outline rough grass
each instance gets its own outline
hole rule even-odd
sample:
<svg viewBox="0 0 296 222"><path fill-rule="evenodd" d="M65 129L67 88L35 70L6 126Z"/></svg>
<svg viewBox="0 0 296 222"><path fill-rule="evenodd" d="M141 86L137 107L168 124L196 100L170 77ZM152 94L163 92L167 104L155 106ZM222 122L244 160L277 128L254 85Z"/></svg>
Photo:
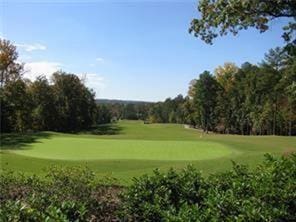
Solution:
<svg viewBox="0 0 296 222"><path fill-rule="evenodd" d="M182 125L174 124L145 124L139 121L122 121L117 124L101 126L88 132L77 134L65 134L46 132L35 134L18 135L14 134L5 134L1 136L1 150L0 157L2 169L10 169L30 174L33 173L42 174L44 169L51 165L61 165L65 166L86 165L97 173L98 177L109 176L115 177L123 184L129 183L132 177L151 172L156 168L166 170L171 167L182 168L191 163L207 174L231 168L231 160L253 166L262 160L264 153L281 154L296 151L296 137L266 136L250 136L203 134L200 130L186 129Z"/></svg>

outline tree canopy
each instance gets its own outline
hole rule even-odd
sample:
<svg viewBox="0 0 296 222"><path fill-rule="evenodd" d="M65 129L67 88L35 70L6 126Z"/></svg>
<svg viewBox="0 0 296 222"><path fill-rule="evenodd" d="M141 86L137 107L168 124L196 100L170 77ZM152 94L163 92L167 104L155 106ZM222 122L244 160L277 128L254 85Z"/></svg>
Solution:
<svg viewBox="0 0 296 222"><path fill-rule="evenodd" d="M201 18L196 18L192 20L189 32L200 38L207 43L212 44L213 40L220 35L221 36L231 33L235 35L241 30L253 27L257 29L261 32L264 32L269 29L269 25L270 21L280 18L288 18L286 25L283 28L283 32L282 37L288 42L296 41L295 35L296 29L296 5L295 0L200 0L197 8L201 15Z"/></svg>
<svg viewBox="0 0 296 222"><path fill-rule="evenodd" d="M22 74L23 69L23 65L17 62L18 56L18 52L17 54L16 48L9 40L1 39L0 37L0 81L1 87L7 82L11 80L15 80L19 78L23 73Z"/></svg>
<svg viewBox="0 0 296 222"><path fill-rule="evenodd" d="M0 62L1 84L0 93L1 113L1 132L25 132L29 130L47 130L73 132L89 128L100 121L99 114L99 110L95 102L95 94L85 86L83 82L77 75L60 71L53 74L51 84L46 77L41 75L33 82L27 79L23 78L22 74L23 70L23 65L17 62L18 54L15 47L7 40L0 40Z"/></svg>

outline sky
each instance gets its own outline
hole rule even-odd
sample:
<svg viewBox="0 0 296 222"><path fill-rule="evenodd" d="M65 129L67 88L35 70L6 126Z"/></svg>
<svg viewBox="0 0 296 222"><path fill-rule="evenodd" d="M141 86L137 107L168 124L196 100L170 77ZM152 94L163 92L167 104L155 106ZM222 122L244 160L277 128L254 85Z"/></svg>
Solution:
<svg viewBox="0 0 296 222"><path fill-rule="evenodd" d="M61 70L79 75L84 78L87 86L94 89L97 98L120 99L151 101L161 101L168 97L174 97L180 94L186 95L189 82L205 70L213 72L216 67L227 62L235 62L238 66L247 61L256 64L264 59L264 54L270 49L284 44L281 37L283 21L273 21L270 25L270 30L262 34L253 29L241 32L236 36L229 35L215 40L213 45L208 45L187 32L193 18L200 17L196 8L197 1L186 0L180 1L161 0L157 1L123 0L112 1L88 0L65 0L37 1L0 0L0 37L11 40L17 47L20 61L25 63L25 77L33 79L42 74L49 77L54 71Z"/></svg>

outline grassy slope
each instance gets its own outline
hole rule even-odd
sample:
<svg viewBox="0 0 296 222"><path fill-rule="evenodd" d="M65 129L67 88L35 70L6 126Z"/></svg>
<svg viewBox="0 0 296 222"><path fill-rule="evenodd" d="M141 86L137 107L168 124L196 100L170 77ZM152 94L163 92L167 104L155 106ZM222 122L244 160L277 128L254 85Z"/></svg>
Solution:
<svg viewBox="0 0 296 222"><path fill-rule="evenodd" d="M252 165L256 164L263 158L263 154L267 152L277 154L287 152L296 151L296 137L264 136L260 137L250 136L203 134L200 131L192 129L184 129L182 125L172 124L149 124L145 125L141 122L135 121L123 121L118 124L97 133L106 133L115 135L92 135L87 132L78 135L74 134L44 133L44 135L32 140L21 141L17 146L13 144L11 145L1 146L3 150L0 155L2 168L18 170L28 173L42 173L44 168L54 164L70 166L77 165L86 165L92 169L100 176L113 176L119 179L123 183L128 183L133 176L138 176L144 173L151 172L153 168L167 169L171 167L181 168L190 163L191 163L207 174L215 171L228 169L231 165L231 160ZM142 146L140 140L145 140L144 143L150 140L151 148L153 145L162 146L167 141L179 143L186 140L189 144L194 141L204 145L210 142L218 143L223 146L229 147L235 151L230 155L210 160L186 161L178 160L180 161L159 160L164 159L165 155L161 157L157 158L157 153L153 153L155 160L147 160L140 156L133 160L129 160L125 158L114 160L93 160L71 161L43 159L24 156L6 152L5 149L25 149L32 145L36 145L39 142L52 138L56 138L68 140L72 138L74 142L81 138L88 140L101 138L108 143L119 144L127 144L124 146L131 150L128 144L131 142ZM192 155L180 152L177 156L188 158ZM69 148L73 147L73 144L64 143ZM148 158L148 153L144 151L144 156ZM99 144L103 140L98 140ZM125 155L125 152L120 153Z"/></svg>

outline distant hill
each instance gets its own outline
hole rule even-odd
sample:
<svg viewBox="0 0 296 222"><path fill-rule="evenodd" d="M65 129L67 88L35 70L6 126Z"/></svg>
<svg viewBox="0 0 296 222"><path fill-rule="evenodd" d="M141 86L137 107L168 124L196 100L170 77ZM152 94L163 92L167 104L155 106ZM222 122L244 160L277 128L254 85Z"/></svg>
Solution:
<svg viewBox="0 0 296 222"><path fill-rule="evenodd" d="M108 99L96 99L96 103L99 104L151 104L154 102L142 101L126 100Z"/></svg>

